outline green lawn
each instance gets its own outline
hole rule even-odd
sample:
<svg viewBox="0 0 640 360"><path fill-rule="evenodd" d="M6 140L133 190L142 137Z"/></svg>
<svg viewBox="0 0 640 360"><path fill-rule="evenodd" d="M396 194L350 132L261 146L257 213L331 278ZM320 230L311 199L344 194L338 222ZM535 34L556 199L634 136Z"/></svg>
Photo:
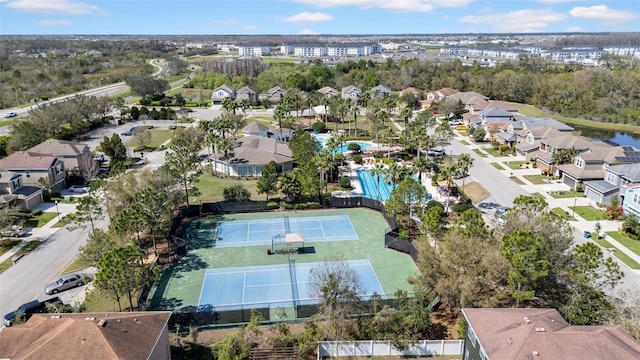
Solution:
<svg viewBox="0 0 640 360"><path fill-rule="evenodd" d="M164 81L165 80L170 83L178 80L184 78L190 74L190 70L183 70L182 72L176 75L173 75L164 77Z"/></svg>
<svg viewBox="0 0 640 360"><path fill-rule="evenodd" d="M536 192L534 193L532 193L531 196L538 197L536 198L542 199L546 201L546 199L544 195L540 193Z"/></svg>
<svg viewBox="0 0 640 360"><path fill-rule="evenodd" d="M85 312L115 312L119 311L118 305L114 298L113 298L99 290L95 288L88 292L84 301ZM120 299L120 304L122 311L127 311L130 305L126 295ZM132 297L135 306L137 306L136 301L138 297L137 294Z"/></svg>
<svg viewBox="0 0 640 360"><path fill-rule="evenodd" d="M568 221L576 221L576 219L569 214L565 209L557 207L557 208L550 209L552 210L550 211L556 214L562 218Z"/></svg>
<svg viewBox="0 0 640 360"><path fill-rule="evenodd" d="M0 255L2 255L17 245L21 242L21 240L12 238L7 238L0 240Z"/></svg>
<svg viewBox="0 0 640 360"><path fill-rule="evenodd" d="M512 176L509 178L517 184L520 185L527 185L524 182L517 177L513 176Z"/></svg>
<svg viewBox="0 0 640 360"><path fill-rule="evenodd" d="M522 168L519 166L528 162L525 161L507 161L505 164L505 165L514 170L518 170Z"/></svg>
<svg viewBox="0 0 640 360"><path fill-rule="evenodd" d="M616 232L607 232L607 234L620 243L637 254L640 255L640 241L632 239L624 235L619 232L615 231Z"/></svg>
<svg viewBox="0 0 640 360"><path fill-rule="evenodd" d="M616 249L615 253L614 251L614 256L616 257L632 269L636 270L640 269L640 264L631 258L626 254Z"/></svg>
<svg viewBox="0 0 640 360"><path fill-rule="evenodd" d="M486 154L479 149L473 149L474 152L478 155L484 158L488 157L487 156Z"/></svg>
<svg viewBox="0 0 640 360"><path fill-rule="evenodd" d="M147 151L152 150L157 148L173 136L173 131L169 129L150 129L151 136L151 140L147 144L146 149ZM126 146L131 147L137 148L138 144L133 137L126 144Z"/></svg>
<svg viewBox="0 0 640 360"><path fill-rule="evenodd" d="M36 217L28 219L26 222L26 226L29 227L41 227L46 224L57 216L57 213L51 212L43 212L43 213Z"/></svg>
<svg viewBox="0 0 640 360"><path fill-rule="evenodd" d="M123 99L127 97L131 96L131 89L129 89L125 91L121 93L120 93L110 96L110 98L114 100L118 98L123 98Z"/></svg>
<svg viewBox="0 0 640 360"><path fill-rule="evenodd" d="M555 198L572 198L576 197L580 198L584 197L584 193L583 192L569 191L561 191L559 192L550 192L549 195Z"/></svg>
<svg viewBox="0 0 640 360"><path fill-rule="evenodd" d="M267 196L257 193L257 180L244 180L237 178L229 177L225 178L212 176L210 173L205 173L199 177L197 182L195 182L195 187L199 189L201 195L192 200L193 203L200 202L208 202L223 201L223 188L240 183L251 193L251 198L254 200L265 200Z"/></svg>
<svg viewBox="0 0 640 360"><path fill-rule="evenodd" d="M85 268L86 266L87 268L86 264L83 263L80 258L76 258L75 260L68 265L67 266L62 272L64 274L72 273Z"/></svg>
<svg viewBox="0 0 640 360"><path fill-rule="evenodd" d="M15 121L11 119L12 120L0 120L0 127L2 127L10 125Z"/></svg>
<svg viewBox="0 0 640 360"><path fill-rule="evenodd" d="M538 185L542 184L546 184L546 176L540 175L524 175L523 177L529 181L533 184Z"/></svg>
<svg viewBox="0 0 640 360"><path fill-rule="evenodd" d="M511 154L505 153L507 154L502 153L498 150L496 150L491 147L488 147L484 148L484 150L491 155L495 157L500 157L511 156Z"/></svg>
<svg viewBox="0 0 640 360"><path fill-rule="evenodd" d="M575 206L575 213L581 217L588 221L600 220L604 220L605 212L594 208L590 206ZM570 210L574 211L574 207L571 207Z"/></svg>
<svg viewBox="0 0 640 360"><path fill-rule="evenodd" d="M61 220L57 222L51 227L55 228L59 228L62 227L66 225L70 222L71 218L72 217L66 216L65 216L60 219Z"/></svg>
<svg viewBox="0 0 640 360"><path fill-rule="evenodd" d="M540 110L531 105L520 105L518 110L520 114L527 116L538 117L550 117L564 123L578 125L586 127L629 132L640 133L640 127L627 124L622 124L599 122L583 119L566 117L547 113Z"/></svg>
<svg viewBox="0 0 640 360"><path fill-rule="evenodd" d="M494 165L493 166L499 170L505 170L505 169L500 163L494 162L490 164Z"/></svg>

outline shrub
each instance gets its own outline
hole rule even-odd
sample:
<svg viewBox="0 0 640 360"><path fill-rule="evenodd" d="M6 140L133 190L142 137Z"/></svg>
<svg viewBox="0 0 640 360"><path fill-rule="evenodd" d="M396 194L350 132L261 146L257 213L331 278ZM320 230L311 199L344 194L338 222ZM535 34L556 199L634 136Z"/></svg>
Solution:
<svg viewBox="0 0 640 360"><path fill-rule="evenodd" d="M280 204L276 201L269 201L267 204L267 208L270 209L275 209L280 207Z"/></svg>
<svg viewBox="0 0 640 360"><path fill-rule="evenodd" d="M349 143L347 148L348 150L353 152L358 153L361 151L361 147L360 144L356 143Z"/></svg>
<svg viewBox="0 0 640 360"><path fill-rule="evenodd" d="M344 159L344 155L342 154L335 154L334 156L334 160L337 161L343 161Z"/></svg>
<svg viewBox="0 0 640 360"><path fill-rule="evenodd" d="M326 124L323 122L319 121L312 124L312 129L317 132L324 132L326 129Z"/></svg>
<svg viewBox="0 0 640 360"><path fill-rule="evenodd" d="M580 184L578 184L575 189L576 192L584 192L584 185Z"/></svg>
<svg viewBox="0 0 640 360"><path fill-rule="evenodd" d="M34 217L38 216L42 214L42 210L40 209L36 209L31 212L31 216Z"/></svg>
<svg viewBox="0 0 640 360"><path fill-rule="evenodd" d="M316 202L308 202L306 205L307 208L310 209L317 209L321 207L320 203Z"/></svg>
<svg viewBox="0 0 640 360"><path fill-rule="evenodd" d="M351 187L351 182L349 178L347 177L341 177L339 181L339 186L344 189L350 189Z"/></svg>
<svg viewBox="0 0 640 360"><path fill-rule="evenodd" d="M408 240L409 238L409 232L405 229L401 229L403 228L399 229L399 239L404 240Z"/></svg>
<svg viewBox="0 0 640 360"><path fill-rule="evenodd" d="M510 150L509 146L505 144L502 144L498 146L498 150L501 154L505 154L510 152Z"/></svg>
<svg viewBox="0 0 640 360"><path fill-rule="evenodd" d="M236 184L231 186L223 188L223 196L225 201L229 201L233 202L240 201L246 201L250 200L250 192L241 184Z"/></svg>
<svg viewBox="0 0 640 360"><path fill-rule="evenodd" d="M353 161L357 164L361 164L363 160L361 155L357 154L352 157Z"/></svg>
<svg viewBox="0 0 640 360"><path fill-rule="evenodd" d="M473 205L470 204L466 202L461 202L456 204L452 207L452 211L456 213L461 214L466 211L473 208Z"/></svg>
<svg viewBox="0 0 640 360"><path fill-rule="evenodd" d="M428 202L425 208L425 212L426 212L431 208L435 206L437 206L441 208L442 209L444 209L444 206L439 202L435 200L432 200Z"/></svg>

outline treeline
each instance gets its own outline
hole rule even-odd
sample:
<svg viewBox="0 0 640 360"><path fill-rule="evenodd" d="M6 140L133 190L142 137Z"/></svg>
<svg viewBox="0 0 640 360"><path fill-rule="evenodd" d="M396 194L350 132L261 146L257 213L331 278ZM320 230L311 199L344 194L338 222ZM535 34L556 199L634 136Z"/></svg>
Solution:
<svg viewBox="0 0 640 360"><path fill-rule="evenodd" d="M398 63L389 58L386 62L378 63L370 60L350 61L330 67L317 63L312 66L293 64L273 64L256 76L246 74L236 75L220 72L198 72L187 86L213 89L224 84L232 85L238 88L251 84L263 92L276 85L310 92L327 85L338 88L354 84L365 91L381 83L395 91L412 86L428 91L448 87L461 91L476 91L493 99L531 104L570 117L581 117L597 121L640 125L640 67L624 67L612 61L612 67L587 67L552 63L543 59L535 58L499 64L495 67L465 66L457 60L447 63L414 59L401 59Z"/></svg>
<svg viewBox="0 0 640 360"><path fill-rule="evenodd" d="M586 46L585 44L589 44L588 46L593 46L597 47L621 45L640 46L640 33L613 33L607 35L603 34L593 35L583 35L558 38L555 42L556 46L560 47L563 46L570 46L574 45L578 46Z"/></svg>

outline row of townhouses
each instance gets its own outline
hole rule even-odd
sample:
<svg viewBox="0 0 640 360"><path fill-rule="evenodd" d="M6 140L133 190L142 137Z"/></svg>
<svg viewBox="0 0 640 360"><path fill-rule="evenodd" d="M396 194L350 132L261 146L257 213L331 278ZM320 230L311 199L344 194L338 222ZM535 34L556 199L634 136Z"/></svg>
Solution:
<svg viewBox="0 0 640 360"><path fill-rule="evenodd" d="M553 61L578 61L586 59L597 60L606 55L631 56L640 58L640 47L632 46L610 46L601 48L591 47L566 47L558 49L545 50L538 46L532 45L523 45L507 48L495 46L480 46L476 47L456 46L447 46L440 48L440 55L480 57L502 59L517 59L521 56L548 58Z"/></svg>
<svg viewBox="0 0 640 360"><path fill-rule="evenodd" d="M381 53L383 48L378 44L372 43L354 43L324 44L318 43L316 44L284 44L278 47L273 48L269 46L257 44L258 45L241 45L237 46L239 55L265 56L274 54L291 55L298 57L312 57L335 56L341 57L350 56L368 56Z"/></svg>

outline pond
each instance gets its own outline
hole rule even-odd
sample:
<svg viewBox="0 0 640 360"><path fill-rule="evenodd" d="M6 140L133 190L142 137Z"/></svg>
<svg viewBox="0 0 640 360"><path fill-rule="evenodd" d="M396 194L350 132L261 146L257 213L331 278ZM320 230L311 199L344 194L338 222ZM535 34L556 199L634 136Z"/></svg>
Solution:
<svg viewBox="0 0 640 360"><path fill-rule="evenodd" d="M640 134L628 132L607 130L587 127L583 127L572 125L577 133L592 140L613 143L623 146L633 146L640 149Z"/></svg>

